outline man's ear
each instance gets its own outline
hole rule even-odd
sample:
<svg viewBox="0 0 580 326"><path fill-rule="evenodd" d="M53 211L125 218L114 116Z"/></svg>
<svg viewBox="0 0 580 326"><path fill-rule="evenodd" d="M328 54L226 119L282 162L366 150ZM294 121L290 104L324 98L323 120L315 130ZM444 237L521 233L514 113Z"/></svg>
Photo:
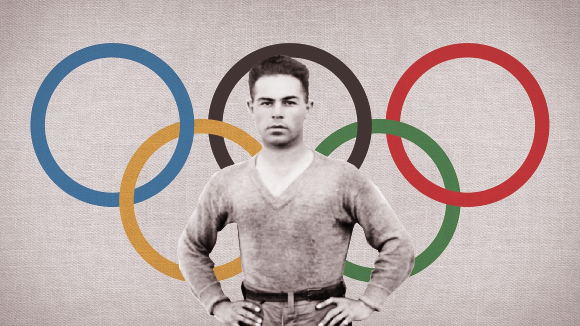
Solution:
<svg viewBox="0 0 580 326"><path fill-rule="evenodd" d="M314 101L310 100L309 100L306 106L307 113L306 114L305 118L309 118L308 117L312 111L314 105Z"/></svg>
<svg viewBox="0 0 580 326"><path fill-rule="evenodd" d="M249 113L253 115L253 102L251 97L247 99L247 106Z"/></svg>

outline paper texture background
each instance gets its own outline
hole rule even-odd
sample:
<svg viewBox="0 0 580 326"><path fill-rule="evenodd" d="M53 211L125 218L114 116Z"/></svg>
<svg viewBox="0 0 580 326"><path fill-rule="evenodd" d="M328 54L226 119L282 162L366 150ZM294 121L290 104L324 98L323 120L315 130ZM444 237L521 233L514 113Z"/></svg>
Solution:
<svg viewBox="0 0 580 326"><path fill-rule="evenodd" d="M525 65L541 85L550 111L550 140L543 160L532 178L513 195L490 205L462 209L457 230L447 249L431 266L406 281L386 302L383 309L357 325L579 325L580 305L579 138L580 3L573 1L490 1L484 2L392 1L299 1L295 2L235 1L58 1L46 2L0 1L0 189L0 325L218 325L190 293L184 283L157 272L136 253L125 235L118 209L93 206L69 196L49 179L34 153L30 132L31 107L41 82L56 64L76 50L95 44L115 42L135 45L158 55L180 76L192 100L195 118L206 118L215 88L229 68L248 53L271 44L289 42L304 43L325 50L342 60L360 80L370 101L373 118L384 118L389 97L398 79L413 62L434 49L454 43L481 43L504 50ZM118 191L125 168L136 149L154 132L179 120L175 102L164 83L146 67L124 59L101 59L78 67L59 84L48 106L46 124L48 143L57 162L68 175L83 185L101 191ZM412 89L403 108L402 121L421 129L440 144L455 165L462 191L480 191L501 183L517 170L529 152L534 132L534 117L528 96L514 77L495 64L479 59L458 59L441 64L424 75ZM147 240L164 256L176 262L177 240L206 182L219 168L211 152L207 135L197 135L184 169L164 191L135 207L139 224ZM406 181L392 161L384 135L374 135L362 169L382 191L412 235L417 255L430 244L442 222L445 206L421 194ZM357 121L352 100L342 83L327 69L304 59L311 70L311 96L316 106L305 128L305 142L313 148L338 128ZM248 97L247 76L240 81L228 100L224 120L259 138L244 102ZM219 266L239 255L235 226L228 226L220 235L212 257ZM357 226L349 253L349 261L372 267L376 255ZM175 140L154 154L139 177L139 186L157 175L169 159L175 146ZM411 143L404 142L410 158L426 177L442 186L441 177L427 155ZM221 282L231 299L240 299L242 274ZM365 289L365 283L347 278L348 296L356 299ZM250 157L243 149L229 141L225 141L236 163ZM346 160L355 141L349 141L330 156Z"/></svg>

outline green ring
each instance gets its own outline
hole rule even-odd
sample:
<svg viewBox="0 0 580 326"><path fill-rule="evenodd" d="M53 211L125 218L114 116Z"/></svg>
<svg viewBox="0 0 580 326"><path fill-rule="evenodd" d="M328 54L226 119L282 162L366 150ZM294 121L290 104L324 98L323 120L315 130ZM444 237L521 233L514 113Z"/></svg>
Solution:
<svg viewBox="0 0 580 326"><path fill-rule="evenodd" d="M372 133L389 134L404 138L412 142L426 152L436 165L442 177L446 189L459 192L460 190L456 173L451 162L441 147L431 138L426 134L418 129L407 124L398 121L382 119L372 119ZM457 227L460 211L460 207L456 206L446 205L445 215L439 232L428 247L416 257L414 267L410 275L416 274L423 270L436 260L443 252L450 242ZM356 137L357 131L357 123L355 122L336 131L319 144L315 150L326 156L330 155L334 150L346 142ZM369 282L373 268L358 265L345 260L344 275L360 281Z"/></svg>

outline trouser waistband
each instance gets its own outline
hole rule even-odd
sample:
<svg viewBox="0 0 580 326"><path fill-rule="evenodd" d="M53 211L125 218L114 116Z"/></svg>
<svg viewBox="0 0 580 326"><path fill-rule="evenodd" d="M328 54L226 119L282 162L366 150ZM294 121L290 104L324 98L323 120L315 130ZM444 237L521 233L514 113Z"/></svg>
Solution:
<svg viewBox="0 0 580 326"><path fill-rule="evenodd" d="M310 300L308 301L321 300L325 300L331 297L343 297L346 292L346 286L342 280L340 283L330 286L322 288L314 288L292 293L284 293L286 292L275 293L256 291L245 287L242 282L242 292L245 299L260 301L289 302L290 300L295 301Z"/></svg>

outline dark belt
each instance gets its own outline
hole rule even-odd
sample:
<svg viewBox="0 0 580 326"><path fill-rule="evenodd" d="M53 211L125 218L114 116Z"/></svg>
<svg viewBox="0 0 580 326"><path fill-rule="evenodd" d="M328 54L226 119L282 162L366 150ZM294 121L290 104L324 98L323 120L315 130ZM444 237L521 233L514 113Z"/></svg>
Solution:
<svg viewBox="0 0 580 326"><path fill-rule="evenodd" d="M294 301L308 300L310 301L321 300L325 300L331 297L343 297L346 292L346 287L343 281L339 283L329 287L309 289L297 292L294 293ZM287 302L288 300L288 293L274 293L254 291L245 287L242 282L242 292L245 299L260 301Z"/></svg>

